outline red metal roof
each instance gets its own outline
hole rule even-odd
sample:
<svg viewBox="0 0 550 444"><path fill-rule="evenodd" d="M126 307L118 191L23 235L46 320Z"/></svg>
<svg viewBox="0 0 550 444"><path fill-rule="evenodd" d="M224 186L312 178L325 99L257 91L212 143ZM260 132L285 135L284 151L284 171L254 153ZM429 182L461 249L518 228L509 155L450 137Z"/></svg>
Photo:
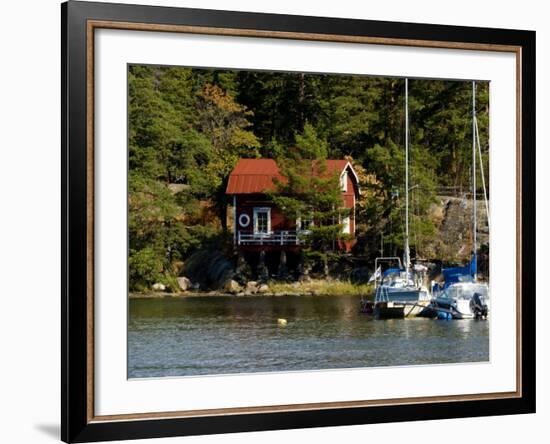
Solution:
<svg viewBox="0 0 550 444"><path fill-rule="evenodd" d="M284 180L274 159L240 159L230 175L226 191L226 194L243 194L262 193L268 190L274 190L274 179ZM327 174L331 174L335 172L342 172L348 163L348 160L326 160Z"/></svg>
<svg viewBox="0 0 550 444"><path fill-rule="evenodd" d="M346 160L326 160L327 172L329 174L331 174L335 172L339 172L341 173L349 162Z"/></svg>
<svg viewBox="0 0 550 444"><path fill-rule="evenodd" d="M276 162L272 159L240 159L230 175L226 191L227 194L241 194L260 193L274 189L273 179L276 178L282 179Z"/></svg>

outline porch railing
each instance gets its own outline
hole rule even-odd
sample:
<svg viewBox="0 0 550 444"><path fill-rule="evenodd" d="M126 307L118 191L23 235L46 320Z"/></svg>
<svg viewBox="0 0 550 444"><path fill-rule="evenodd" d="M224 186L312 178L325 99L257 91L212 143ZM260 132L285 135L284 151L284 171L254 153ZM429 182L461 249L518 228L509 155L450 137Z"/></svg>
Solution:
<svg viewBox="0 0 550 444"><path fill-rule="evenodd" d="M300 239L299 232L295 231L276 231L269 233L256 233L244 232L238 231L237 241L238 245L299 245L302 243L302 239Z"/></svg>

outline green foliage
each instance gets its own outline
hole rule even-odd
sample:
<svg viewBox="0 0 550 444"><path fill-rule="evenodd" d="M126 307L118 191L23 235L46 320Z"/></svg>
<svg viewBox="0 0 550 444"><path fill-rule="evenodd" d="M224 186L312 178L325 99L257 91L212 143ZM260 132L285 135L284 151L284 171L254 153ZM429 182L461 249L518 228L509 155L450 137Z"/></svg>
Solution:
<svg viewBox="0 0 550 444"><path fill-rule="evenodd" d="M302 133L295 135L295 144L296 148L295 153L298 159L312 159L323 160L327 159L329 146L327 142L318 136L314 127L310 123L306 123ZM292 155L292 152L288 154Z"/></svg>
<svg viewBox="0 0 550 444"><path fill-rule="evenodd" d="M356 205L356 254L373 257L379 254L383 240L385 254L402 255L404 227L404 79L359 76L219 70L130 65L128 69L128 124L130 284L132 288L146 287L159 280L173 287L174 263L184 262L189 256L214 244L219 251L227 246L226 224L227 200L225 193L228 176L239 158L271 157L277 160L286 179L271 196L288 217L313 217L316 222L307 238L306 254L313 260L328 261L335 240L343 240L340 221L346 214L340 207L338 178L324 173L326 159L350 158L361 177L362 193ZM410 239L413 256L429 256L437 231L437 222L431 213L436 194L444 187L449 187L456 196L469 191L471 170L471 82L445 81L413 79L409 81L410 146ZM477 82L477 111L485 175L488 181L489 83ZM482 182L478 176L478 193Z"/></svg>
<svg viewBox="0 0 550 444"><path fill-rule="evenodd" d="M134 250L130 249L129 258L129 280L133 290L142 290L150 287L155 283L164 281L162 257L152 248L147 247L141 250Z"/></svg>
<svg viewBox="0 0 550 444"><path fill-rule="evenodd" d="M339 172L331 172L327 170L326 158L328 150L328 144L317 135L315 129L310 124L306 123L303 132L295 135L295 147L287 151L287 156L278 158L277 162L283 179L277 182L276 190L269 194L275 204L288 219L295 220L299 218L314 221L301 236L304 246L303 251L307 259L319 261L326 265L330 257L336 254L337 248L337 243L349 239L348 235L342 233L343 226L340 220L349 215L349 210L344 208L340 189Z"/></svg>
<svg viewBox="0 0 550 444"><path fill-rule="evenodd" d="M131 65L128 71L129 101L129 226L131 287L150 285L152 280L168 280L173 272L172 263L183 259L191 252L203 245L225 228L226 218L226 205L224 192L228 176L239 157L256 157L259 143L254 133L249 130L251 112L234 100L233 93L236 87L236 74L230 72L218 73L199 71L188 68L159 67ZM209 202L216 213L219 222L210 220L205 225L204 206L201 202ZM184 187L180 192L172 192L167 185L176 183Z"/></svg>

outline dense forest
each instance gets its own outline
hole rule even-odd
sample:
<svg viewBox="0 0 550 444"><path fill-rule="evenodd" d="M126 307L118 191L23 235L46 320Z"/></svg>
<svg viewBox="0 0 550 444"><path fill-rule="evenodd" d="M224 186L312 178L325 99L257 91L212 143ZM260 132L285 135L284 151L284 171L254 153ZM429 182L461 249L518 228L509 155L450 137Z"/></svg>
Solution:
<svg viewBox="0 0 550 444"><path fill-rule="evenodd" d="M205 251L215 251L219 260L232 260L231 239L227 232L227 200L225 193L228 176L239 158L271 157L283 165L292 152L311 158L350 159L360 177L362 194L356 208L357 240L352 255L373 259L383 250L384 254L401 255L403 246L404 146L404 79L358 76L252 71L238 71L131 65L128 70L129 138L129 272L131 290L140 290L160 281L171 287L188 258ZM452 252L437 248L437 221L431 214L438 195L445 193L460 197L471 196L472 82L413 79L409 81L411 245L414 257L452 259ZM486 179L488 175L489 86L487 82L478 82L476 98L480 139ZM481 181L478 177L478 193L482 193Z"/></svg>

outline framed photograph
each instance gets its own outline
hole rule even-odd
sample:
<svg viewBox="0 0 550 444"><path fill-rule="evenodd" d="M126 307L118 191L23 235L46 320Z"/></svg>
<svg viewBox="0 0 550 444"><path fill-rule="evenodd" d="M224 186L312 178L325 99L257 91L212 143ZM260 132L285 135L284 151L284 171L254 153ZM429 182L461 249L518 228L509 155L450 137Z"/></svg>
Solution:
<svg viewBox="0 0 550 444"><path fill-rule="evenodd" d="M62 5L62 440L81 442L527 413L535 412L535 32L525 31L68 1Z"/></svg>

